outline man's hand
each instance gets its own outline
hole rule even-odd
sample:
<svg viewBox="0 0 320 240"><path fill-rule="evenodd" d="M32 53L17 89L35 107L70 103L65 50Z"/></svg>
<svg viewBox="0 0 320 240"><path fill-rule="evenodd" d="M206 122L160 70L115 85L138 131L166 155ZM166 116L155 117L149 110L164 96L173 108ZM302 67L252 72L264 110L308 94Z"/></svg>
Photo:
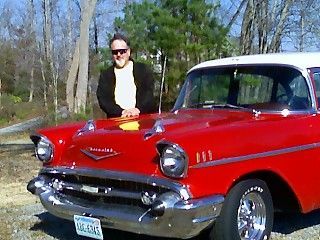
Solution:
<svg viewBox="0 0 320 240"><path fill-rule="evenodd" d="M121 117L128 117L139 116L140 112L141 111L137 108L133 108L129 109L126 109L122 111L122 113Z"/></svg>

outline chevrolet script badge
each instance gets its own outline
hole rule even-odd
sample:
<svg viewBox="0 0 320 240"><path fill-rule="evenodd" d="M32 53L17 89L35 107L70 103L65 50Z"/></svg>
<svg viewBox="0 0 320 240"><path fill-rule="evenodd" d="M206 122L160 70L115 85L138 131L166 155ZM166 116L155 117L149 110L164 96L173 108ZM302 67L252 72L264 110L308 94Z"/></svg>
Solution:
<svg viewBox="0 0 320 240"><path fill-rule="evenodd" d="M89 147L85 149L80 149L80 151L89 157L97 161L100 160L107 158L116 156L120 154L120 153L115 151L111 148L103 148Z"/></svg>

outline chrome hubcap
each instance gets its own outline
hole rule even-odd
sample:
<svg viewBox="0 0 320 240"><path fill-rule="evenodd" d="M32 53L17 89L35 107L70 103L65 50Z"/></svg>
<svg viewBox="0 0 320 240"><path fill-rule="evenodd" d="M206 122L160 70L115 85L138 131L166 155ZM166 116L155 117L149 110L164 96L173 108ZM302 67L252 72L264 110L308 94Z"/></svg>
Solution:
<svg viewBox="0 0 320 240"><path fill-rule="evenodd" d="M239 235L241 239L251 239L257 240L261 239L264 231L266 227L266 207L263 200L259 194L252 192L243 196L240 201L240 205L238 211L238 215L237 219Z"/></svg>

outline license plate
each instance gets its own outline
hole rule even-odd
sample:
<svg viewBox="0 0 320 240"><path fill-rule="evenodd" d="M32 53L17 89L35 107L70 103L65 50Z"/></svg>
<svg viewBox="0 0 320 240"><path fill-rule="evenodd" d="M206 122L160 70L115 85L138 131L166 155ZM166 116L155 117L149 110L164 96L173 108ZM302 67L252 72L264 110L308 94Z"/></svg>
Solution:
<svg viewBox="0 0 320 240"><path fill-rule="evenodd" d="M78 235L84 236L97 239L103 240L103 235L100 220L96 218L74 215L74 220L76 231Z"/></svg>

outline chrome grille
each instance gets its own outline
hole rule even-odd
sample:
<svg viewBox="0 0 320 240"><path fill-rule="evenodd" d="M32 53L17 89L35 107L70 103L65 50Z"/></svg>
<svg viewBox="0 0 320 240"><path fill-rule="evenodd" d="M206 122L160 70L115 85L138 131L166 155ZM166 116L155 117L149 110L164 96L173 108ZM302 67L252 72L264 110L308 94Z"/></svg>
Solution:
<svg viewBox="0 0 320 240"><path fill-rule="evenodd" d="M170 189L162 186L158 186L154 184L149 184L142 182L137 182L129 180L105 178L90 176L78 175L72 174L58 173L46 173L42 175L50 179L52 186L63 195L94 203L116 204L136 206L137 207L146 209L150 207L143 204L141 200L141 192L152 192L159 196L164 193L170 191Z"/></svg>

